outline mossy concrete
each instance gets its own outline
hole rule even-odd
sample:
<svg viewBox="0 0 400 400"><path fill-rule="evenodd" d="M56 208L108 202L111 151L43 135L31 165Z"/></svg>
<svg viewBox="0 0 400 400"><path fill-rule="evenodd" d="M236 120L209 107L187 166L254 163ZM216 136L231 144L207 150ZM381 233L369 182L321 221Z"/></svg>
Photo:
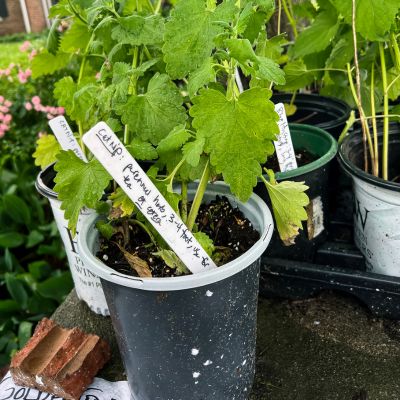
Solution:
<svg viewBox="0 0 400 400"><path fill-rule="evenodd" d="M376 318L353 299L329 293L314 299L295 301L260 299L259 306L257 358L257 372L251 400L379 400L400 399L400 323ZM65 327L80 326L84 331L96 333L111 343L113 355L112 361L99 375L110 380L126 380L109 318L94 315L85 304L77 299L73 291L52 317Z"/></svg>

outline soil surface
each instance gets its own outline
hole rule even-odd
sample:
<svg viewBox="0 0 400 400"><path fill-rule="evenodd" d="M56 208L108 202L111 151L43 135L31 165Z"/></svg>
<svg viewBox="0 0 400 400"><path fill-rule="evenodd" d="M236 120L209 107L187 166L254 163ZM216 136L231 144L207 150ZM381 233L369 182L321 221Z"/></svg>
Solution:
<svg viewBox="0 0 400 400"><path fill-rule="evenodd" d="M308 164L318 159L319 157L311 153L304 149L299 149L301 150L296 150L296 154L295 155L298 167L300 167ZM275 172L279 172L280 168L278 160L278 159L275 152L267 161L263 166L264 167L270 169L271 169Z"/></svg>
<svg viewBox="0 0 400 400"><path fill-rule="evenodd" d="M198 231L206 233L213 241L215 248L213 259L217 265L222 265L240 256L253 246L259 238L259 234L253 227L251 223L238 208L233 208L226 197L218 197L208 205L201 205L196 222ZM133 276L137 276L136 272L129 264L121 248L145 261L150 269L152 277L169 277L178 275L179 271L167 265L161 257L154 254L158 252L157 247L151 242L147 233L140 227L124 218L116 228L117 232L109 240L103 237L100 241L100 249L96 256L110 267L121 273Z"/></svg>

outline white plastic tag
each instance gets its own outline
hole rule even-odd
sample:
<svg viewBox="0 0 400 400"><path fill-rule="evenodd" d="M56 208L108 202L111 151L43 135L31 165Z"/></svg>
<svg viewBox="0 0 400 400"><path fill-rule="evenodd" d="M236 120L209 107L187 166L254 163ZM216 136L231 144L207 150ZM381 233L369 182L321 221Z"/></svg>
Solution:
<svg viewBox="0 0 400 400"><path fill-rule="evenodd" d="M49 125L61 146L63 150L72 150L79 158L85 162L88 162L72 131L66 120L63 116L59 116L54 118L49 121Z"/></svg>
<svg viewBox="0 0 400 400"><path fill-rule="evenodd" d="M105 122L101 122L96 125L83 136L83 140L86 145L148 220L193 274L217 267L202 247L139 165L134 159L115 134Z"/></svg>
<svg viewBox="0 0 400 400"><path fill-rule="evenodd" d="M279 116L278 124L280 132L276 142L274 140L274 144L281 172L289 171L297 168L297 163L294 150L289 128L285 110L283 103L277 103L275 106L275 110Z"/></svg>

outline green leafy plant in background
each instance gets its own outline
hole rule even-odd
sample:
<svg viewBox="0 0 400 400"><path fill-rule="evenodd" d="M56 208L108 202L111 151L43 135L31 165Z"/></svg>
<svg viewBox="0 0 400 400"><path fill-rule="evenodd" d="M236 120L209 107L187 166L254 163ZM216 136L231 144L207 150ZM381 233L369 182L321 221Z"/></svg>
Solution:
<svg viewBox="0 0 400 400"><path fill-rule="evenodd" d="M288 91L295 91L304 87L317 88L321 94L340 98L358 110L358 120L353 114L345 129L344 135L354 122L359 121L362 128L365 145L365 170L388 180L388 131L390 120L398 120L400 108L396 103L400 95L400 54L399 47L400 25L399 15L400 5L398 1L373 2L366 0L318 0L314 2L301 2L297 6L291 5L290 0L285 0L289 5L285 10L296 34L293 42L288 51L289 60L285 66L287 82L279 88ZM382 126L383 136L383 144L382 155L378 151L378 126ZM298 28L297 23L306 17L308 25L297 34Z"/></svg>
<svg viewBox="0 0 400 400"><path fill-rule="evenodd" d="M206 235L196 231L195 221L208 181L223 179L241 201L247 201L263 172L262 166L274 152L273 141L279 131L277 124L278 117L270 100L272 84L285 84L285 75L269 55L276 46L272 39L266 39L265 27L274 10L274 1L221 1L187 0L177 2L170 15L162 15L162 1L90 1L61 1L52 9L51 16L69 23L69 28L60 36L49 37L48 51L39 57L33 72L37 75L49 72L46 60L51 58L61 65L63 60L76 59L80 64L80 73L77 79L71 76L62 78L55 86L55 95L69 117L78 124L78 139L98 121L105 120L120 137L135 159L153 162L147 173L206 249L213 249ZM75 229L79 210L84 206L97 208L105 190L109 189L110 176L97 161L89 156L89 163L79 160L72 151L57 154L55 187L71 229ZM271 179L267 185L283 195L271 197L276 212L286 217L279 220L299 228L306 217L305 207L308 202L304 185L289 182L281 192L280 185ZM126 195L113 184L110 217L130 215L130 220L143 227L157 243L160 257L167 259L165 245L151 226L147 224ZM187 195L188 183L199 178L197 194L189 210ZM241 93L238 76L240 71L252 81L251 87ZM98 228L108 237L113 231L113 225L102 225ZM282 224L277 223L284 240L291 240ZM37 162L47 149L40 144L36 152ZM296 202L280 202L286 195L298 197ZM180 183L181 193L175 193L172 186Z"/></svg>
<svg viewBox="0 0 400 400"><path fill-rule="evenodd" d="M29 42L15 44L18 48L23 46L21 53L26 59L24 65L12 64L0 70L0 131L1 135L0 140L0 367L8 363L12 354L24 345L31 334L37 321L52 313L73 287L69 271L65 270L64 253L51 212L46 201L39 196L34 185L36 174L31 162L31 155L39 132L43 132L47 129L48 116L62 111L54 106L54 100L50 88L58 77L50 76L33 80L30 73L28 56L32 56L34 49ZM0 52L3 52L3 44L0 44Z"/></svg>

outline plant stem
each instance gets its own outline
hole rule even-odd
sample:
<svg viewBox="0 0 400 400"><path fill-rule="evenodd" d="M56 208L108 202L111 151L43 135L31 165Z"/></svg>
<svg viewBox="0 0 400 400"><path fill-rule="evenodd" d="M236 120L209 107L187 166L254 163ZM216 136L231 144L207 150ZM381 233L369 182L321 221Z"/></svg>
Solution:
<svg viewBox="0 0 400 400"><path fill-rule="evenodd" d="M159 13L163 3L163 0L159 0L156 7L154 11L154 14L158 14Z"/></svg>
<svg viewBox="0 0 400 400"><path fill-rule="evenodd" d="M187 214L188 196L187 198L188 192L188 185L186 181L183 181L181 184L181 198L182 196L181 203L181 217L182 221L186 224L187 218Z"/></svg>
<svg viewBox="0 0 400 400"><path fill-rule="evenodd" d="M198 214L199 209L203 199L209 179L211 174L210 161L208 160L205 167L197 189L187 220L187 226L190 231L192 231L194 224Z"/></svg>
<svg viewBox="0 0 400 400"><path fill-rule="evenodd" d="M278 12L277 31L277 35L280 35L281 31L281 21L282 5L282 0L279 0L278 3Z"/></svg>
<svg viewBox="0 0 400 400"><path fill-rule="evenodd" d="M371 110L372 118L373 136L373 140L375 157L375 161L373 170L373 174L378 177L379 175L379 160L378 143L377 126L376 121L375 100L375 96L374 92L375 88L375 67L373 62L371 69L371 85L370 92Z"/></svg>
<svg viewBox="0 0 400 400"><path fill-rule="evenodd" d="M157 247L158 247L158 245L156 241L149 228L144 224L140 221L135 219L129 219L129 222L133 224L137 225L141 228L147 233L151 240L153 244Z"/></svg>
<svg viewBox="0 0 400 400"><path fill-rule="evenodd" d="M86 25L87 25L87 22L79 13L71 2L71 0L68 0L68 3L72 11L77 18Z"/></svg>
<svg viewBox="0 0 400 400"><path fill-rule="evenodd" d="M291 26L293 31L294 38L296 38L298 35L296 24L294 19L287 5L286 0L282 0L283 7L286 15Z"/></svg>
<svg viewBox="0 0 400 400"><path fill-rule="evenodd" d="M391 32L390 37L391 44L391 48L394 50L395 58L394 63L398 72L400 72L400 51L396 36L394 32Z"/></svg>
<svg viewBox="0 0 400 400"><path fill-rule="evenodd" d="M388 180L388 153L389 147L388 149L389 133L389 120L386 116L384 119L383 134L382 160L382 175L383 179ZM384 97L384 115L389 115L389 104L387 84L387 74L385 57L383 45L380 41L379 44L379 49L381 65L382 77L382 81Z"/></svg>

